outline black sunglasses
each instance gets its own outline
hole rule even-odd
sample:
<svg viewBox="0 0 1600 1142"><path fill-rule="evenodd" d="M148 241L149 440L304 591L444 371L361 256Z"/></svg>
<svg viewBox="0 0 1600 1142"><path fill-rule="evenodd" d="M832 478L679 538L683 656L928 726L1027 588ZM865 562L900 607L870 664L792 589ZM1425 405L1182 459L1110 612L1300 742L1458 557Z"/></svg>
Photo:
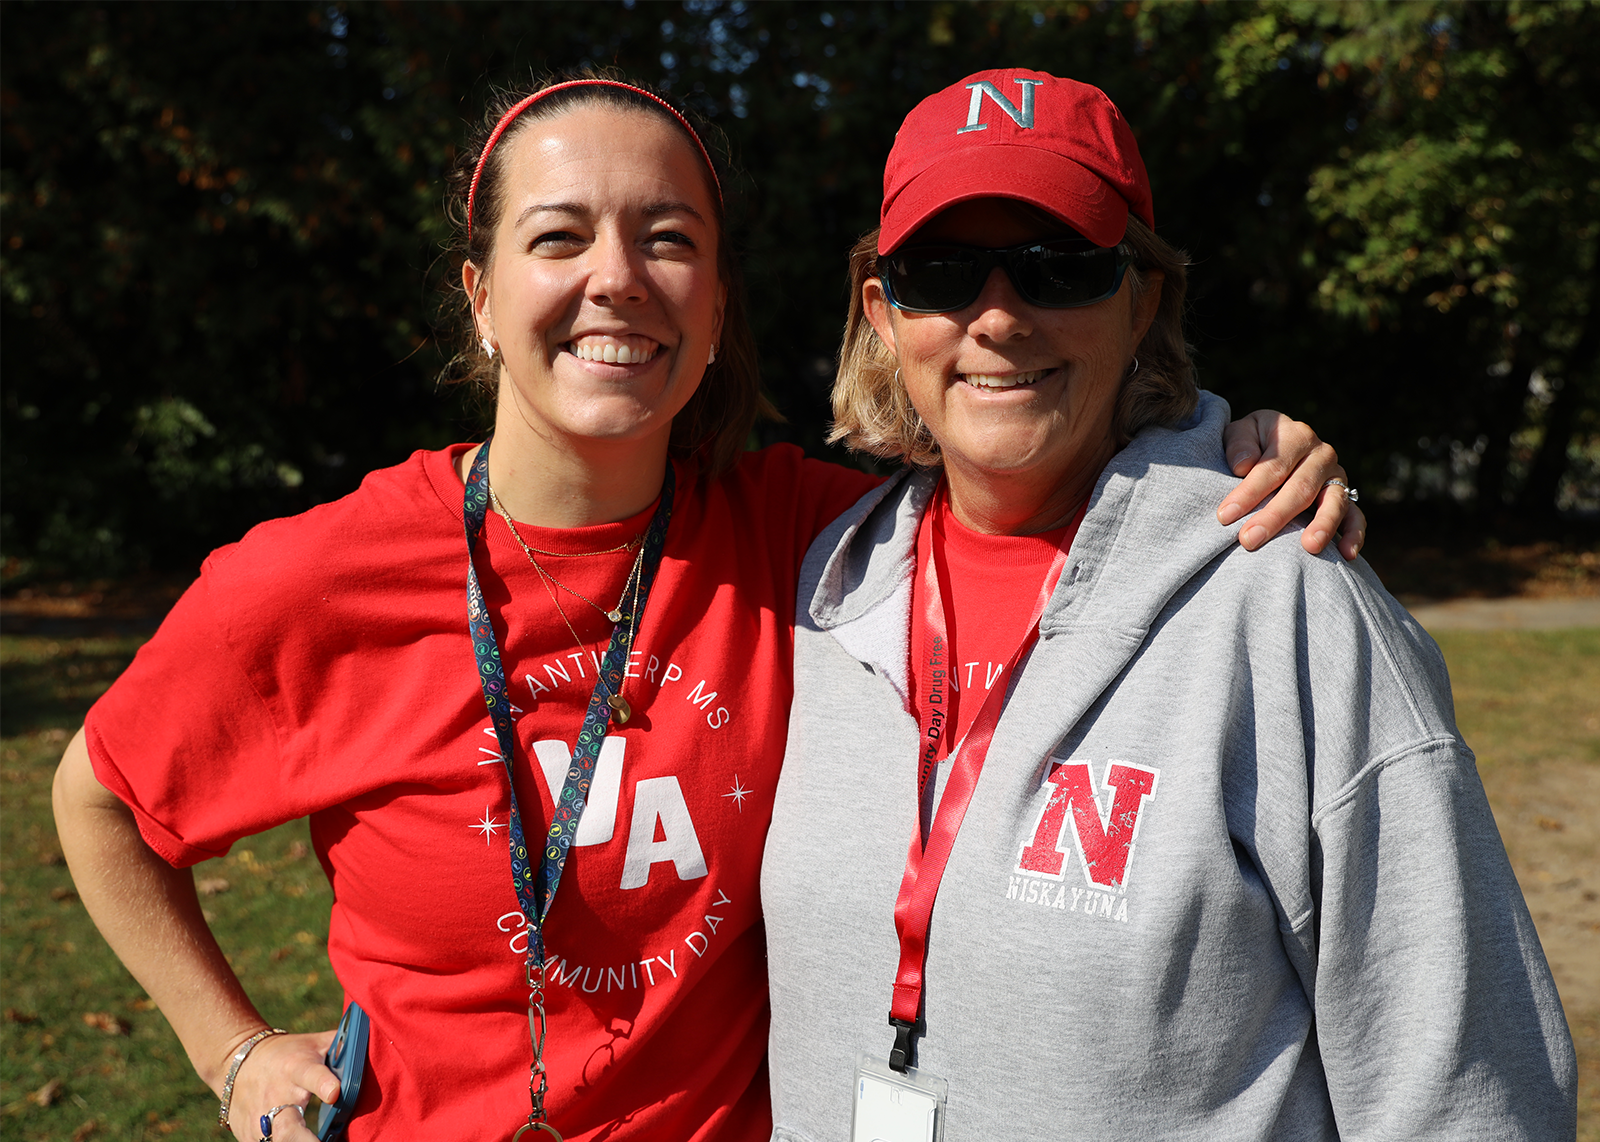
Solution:
<svg viewBox="0 0 1600 1142"><path fill-rule="evenodd" d="M1093 304L1115 295L1132 260L1123 247L1098 247L1080 238L1029 243L1007 248L990 248L948 244L911 246L877 259L878 276L890 303L903 311L915 313L946 313L964 309L977 299L994 267L1002 268L1022 299L1032 305L1049 308L1069 308Z"/></svg>

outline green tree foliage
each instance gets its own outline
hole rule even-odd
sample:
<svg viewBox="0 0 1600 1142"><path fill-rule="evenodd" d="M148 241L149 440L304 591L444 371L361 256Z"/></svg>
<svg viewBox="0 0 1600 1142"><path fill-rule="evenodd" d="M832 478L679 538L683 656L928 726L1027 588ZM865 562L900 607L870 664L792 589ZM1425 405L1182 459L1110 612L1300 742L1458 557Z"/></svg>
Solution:
<svg viewBox="0 0 1600 1142"><path fill-rule="evenodd" d="M304 7L8 7L5 42L5 463L7 547L54 562L117 569L164 554L192 559L195 546L237 537L252 521L346 491L358 470L438 439L450 416L432 394L428 371L406 364L427 335L423 282L431 257L420 223L431 177L359 126L367 94L344 61L344 26Z"/></svg>
<svg viewBox="0 0 1600 1142"><path fill-rule="evenodd" d="M1360 329L1408 340L1438 362L1432 369L1408 352L1404 373L1380 369L1381 383L1400 394L1402 426L1473 446L1478 504L1488 514L1504 505L1518 482L1523 510L1551 510L1572 441L1596 428L1596 248L1600 233L1600 10L1587 3L1268 4L1233 30L1224 45L1224 67L1236 89L1256 87L1276 69L1271 57L1307 60L1320 87L1353 95L1346 140L1328 142L1310 170L1305 202L1314 231L1299 255L1321 308ZM1513 471L1514 443L1539 428L1539 448Z"/></svg>
<svg viewBox="0 0 1600 1142"><path fill-rule="evenodd" d="M1493 3L1409 5L1009 3L336 4L316 3L180 5L8 4L4 9L0 236L4 527L8 565L114 571L151 562L182 563L260 520L348 492L366 470L477 430L482 409L436 381L455 348L440 178L489 89L548 69L610 64L663 85L721 126L744 168L732 198L767 382L790 422L764 431L819 451L844 299L844 250L877 220L882 164L900 118L922 96L984 66L1031 66L1100 84L1134 123L1155 185L1158 229L1195 256L1193 322L1204 383L1241 406L1272 405L1313 420L1367 487L1389 480L1398 496L1430 492L1414 474L1470 451L1486 503L1520 492L1534 507L1553 504L1571 453L1595 434L1594 326L1596 9L1591 5Z"/></svg>

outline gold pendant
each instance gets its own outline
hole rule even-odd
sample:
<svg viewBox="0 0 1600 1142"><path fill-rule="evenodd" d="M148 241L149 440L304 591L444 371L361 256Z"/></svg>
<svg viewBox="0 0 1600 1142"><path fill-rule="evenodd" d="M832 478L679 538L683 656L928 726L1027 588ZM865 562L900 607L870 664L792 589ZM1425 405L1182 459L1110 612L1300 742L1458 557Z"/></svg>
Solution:
<svg viewBox="0 0 1600 1142"><path fill-rule="evenodd" d="M611 622L615 624L621 622L623 616L620 609L614 609L606 613L606 618Z"/></svg>
<svg viewBox="0 0 1600 1142"><path fill-rule="evenodd" d="M625 698L619 694L608 696L607 701L614 713L616 720L620 723L626 723L631 716L631 707Z"/></svg>

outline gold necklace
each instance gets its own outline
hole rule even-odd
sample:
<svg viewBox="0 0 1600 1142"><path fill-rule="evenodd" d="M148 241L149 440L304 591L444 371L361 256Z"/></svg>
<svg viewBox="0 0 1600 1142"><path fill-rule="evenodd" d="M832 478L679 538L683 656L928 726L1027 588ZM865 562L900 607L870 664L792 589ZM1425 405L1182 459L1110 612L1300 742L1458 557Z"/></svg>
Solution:
<svg viewBox="0 0 1600 1142"><path fill-rule="evenodd" d="M636 537L621 545L601 552L580 553L584 555L598 555L619 552L638 544L638 552L626 578L616 607L608 612L587 597L560 582L537 561L531 547L522 539L513 520L500 503L492 487L487 486L490 501L501 516L537 573L581 654L587 652L587 647L578 635L553 588L553 584L587 603L614 624L623 620L622 606L632 589L633 603L627 615L629 626L624 661L624 678L635 638L644 551L642 537ZM607 703L619 724L626 723L631 716L631 706L619 691L613 694L597 664L597 676L600 684L607 692ZM549 555L566 555L570 553L540 552Z"/></svg>
<svg viewBox="0 0 1600 1142"><path fill-rule="evenodd" d="M531 547L522 537L512 518L500 502L491 485L488 489L489 498L496 511L502 516L514 538L530 562L542 577L577 598L587 603L613 623L621 622L621 604L626 597L630 583L636 579L642 567L643 547L638 535L623 544L602 551L579 553L557 553ZM550 556L570 558L604 555L628 550L638 543L638 551L616 606L608 611L586 596L558 580L539 563L534 552Z"/></svg>
<svg viewBox="0 0 1600 1142"><path fill-rule="evenodd" d="M525 552L533 552L555 558L582 558L610 554L628 550L641 541L642 536L636 536L617 546L599 551L577 553L548 551L530 546L522 539L511 517L500 501L493 488L485 482L489 498L496 511L502 515Z"/></svg>

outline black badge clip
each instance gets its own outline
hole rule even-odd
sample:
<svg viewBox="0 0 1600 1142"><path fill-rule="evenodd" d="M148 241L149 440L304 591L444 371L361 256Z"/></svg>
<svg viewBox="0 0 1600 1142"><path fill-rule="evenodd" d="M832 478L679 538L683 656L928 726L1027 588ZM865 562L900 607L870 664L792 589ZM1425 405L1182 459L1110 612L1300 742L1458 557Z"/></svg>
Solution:
<svg viewBox="0 0 1600 1142"><path fill-rule="evenodd" d="M896 1030L895 1044L889 1055L889 1066L896 1072L905 1073L910 1065L913 1051L913 1038L916 1026L914 1022L901 1020L890 1017L889 1022Z"/></svg>

